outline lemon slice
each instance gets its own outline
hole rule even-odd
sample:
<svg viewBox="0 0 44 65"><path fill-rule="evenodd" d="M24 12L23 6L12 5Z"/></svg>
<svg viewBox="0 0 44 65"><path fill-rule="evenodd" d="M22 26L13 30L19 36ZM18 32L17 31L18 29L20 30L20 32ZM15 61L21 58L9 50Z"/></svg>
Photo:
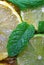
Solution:
<svg viewBox="0 0 44 65"><path fill-rule="evenodd" d="M25 48L23 52L22 50L22 52L18 57L17 59L18 65L44 65L44 34L37 34L39 35L35 35L29 42L29 44L26 48L26 50Z"/></svg>
<svg viewBox="0 0 44 65"><path fill-rule="evenodd" d="M16 28L16 27L21 21L20 17L16 11L15 12L15 8L14 10L11 5L10 6L7 2L3 1L0 1L0 60L2 60L8 56L8 54L6 48L7 43L9 35L10 35L11 31L15 28Z"/></svg>
<svg viewBox="0 0 44 65"><path fill-rule="evenodd" d="M21 10L21 14L22 20L28 22L29 24L33 24L35 26L36 30L38 29L38 25L39 21L44 21L44 7L40 7L33 9L29 9L22 11Z"/></svg>

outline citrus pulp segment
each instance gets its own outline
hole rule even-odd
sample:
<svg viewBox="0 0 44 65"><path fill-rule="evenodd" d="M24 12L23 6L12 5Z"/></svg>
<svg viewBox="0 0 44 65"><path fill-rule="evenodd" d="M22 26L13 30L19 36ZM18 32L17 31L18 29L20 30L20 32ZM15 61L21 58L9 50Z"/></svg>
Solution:
<svg viewBox="0 0 44 65"><path fill-rule="evenodd" d="M26 50L25 48L23 52L22 50L22 52L18 57L17 59L18 65L44 65L44 34L39 34L35 35L29 42L29 44L26 48Z"/></svg>
<svg viewBox="0 0 44 65"><path fill-rule="evenodd" d="M33 24L34 25L36 30L38 29L38 25L39 21L44 21L44 7L37 7L39 8L30 9L26 9L28 10L21 11L21 14L22 20L28 22L29 24Z"/></svg>
<svg viewBox="0 0 44 65"><path fill-rule="evenodd" d="M12 9L14 8L5 1L0 1L0 60L2 60L8 56L8 54L6 48L7 43L9 35L10 35L11 31L15 28L16 28L16 27L21 21L20 17L16 11L14 10L16 9Z"/></svg>

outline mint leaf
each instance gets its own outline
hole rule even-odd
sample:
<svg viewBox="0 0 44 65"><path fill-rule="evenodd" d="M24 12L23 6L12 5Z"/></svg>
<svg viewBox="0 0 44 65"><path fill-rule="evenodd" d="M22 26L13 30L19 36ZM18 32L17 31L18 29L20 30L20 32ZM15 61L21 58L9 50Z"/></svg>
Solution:
<svg viewBox="0 0 44 65"><path fill-rule="evenodd" d="M15 30L13 30L13 31L9 37L8 43L7 46L8 55L12 57L18 55L24 48L27 44L29 40L33 37L35 32L35 27L34 29L33 25L30 25L25 22L23 22L17 26Z"/></svg>
<svg viewBox="0 0 44 65"><path fill-rule="evenodd" d="M44 33L44 21L40 21L38 25L38 32L40 33Z"/></svg>
<svg viewBox="0 0 44 65"><path fill-rule="evenodd" d="M44 0L6 0L18 6L21 10L26 10L24 9L36 7L44 5Z"/></svg>

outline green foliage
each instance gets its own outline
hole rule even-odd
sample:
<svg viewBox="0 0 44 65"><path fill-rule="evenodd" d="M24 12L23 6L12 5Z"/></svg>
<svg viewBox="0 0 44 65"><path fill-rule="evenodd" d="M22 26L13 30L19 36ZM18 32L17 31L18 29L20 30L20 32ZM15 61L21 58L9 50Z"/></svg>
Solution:
<svg viewBox="0 0 44 65"><path fill-rule="evenodd" d="M35 27L34 29L33 25L30 25L25 22L23 22L17 26L16 29L13 30L9 37L8 43L7 46L8 55L11 57L18 55L24 48L26 46L27 46L28 41L33 37L35 32Z"/></svg>
<svg viewBox="0 0 44 65"><path fill-rule="evenodd" d="M21 10L26 10L24 9L36 7L44 5L44 0L6 0L18 6Z"/></svg>
<svg viewBox="0 0 44 65"><path fill-rule="evenodd" d="M40 33L44 33L44 21L40 21L38 25L38 32Z"/></svg>

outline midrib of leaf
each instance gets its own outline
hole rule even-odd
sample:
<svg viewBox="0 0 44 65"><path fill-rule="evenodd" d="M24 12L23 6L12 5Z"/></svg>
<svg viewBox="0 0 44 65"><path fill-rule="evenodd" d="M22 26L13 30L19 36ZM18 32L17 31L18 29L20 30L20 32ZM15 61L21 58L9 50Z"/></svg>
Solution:
<svg viewBox="0 0 44 65"><path fill-rule="evenodd" d="M17 40L18 42L16 42L16 44L19 43L17 46L18 49L16 51L20 52L23 46L25 45L26 46L28 43L27 41L29 41L29 37L28 40L26 40L26 45L24 44L23 43L25 42L24 40L25 40L25 34L27 31L29 26L24 30L24 32L22 33L21 37ZM22 40L23 39L23 41ZM13 45L14 46L14 44ZM24 38L23 38L24 37ZM23 41L24 41L24 42ZM20 46L21 45L21 46ZM20 48L21 47L21 48ZM19 50L20 50L20 51Z"/></svg>
<svg viewBox="0 0 44 65"><path fill-rule="evenodd" d="M22 23L16 27L16 30L13 30L13 31L10 36L8 41L7 50L9 54L9 56L13 57L14 56L18 55L25 47L26 46L27 46L29 40L31 40L29 39L33 37L35 30L33 26L34 25L30 25L25 22Z"/></svg>
<svg viewBox="0 0 44 65"><path fill-rule="evenodd" d="M29 26L28 25L26 29L26 26L25 29L21 35L19 39L17 39L18 43L17 41L16 44L19 43L25 34L25 33ZM11 41L12 41L12 40L11 39ZM13 44L14 44L14 43L13 42Z"/></svg>
<svg viewBox="0 0 44 65"><path fill-rule="evenodd" d="M26 27L25 25L25 28L21 35L20 35L19 39L16 40L18 41L23 37L23 33L25 36L25 32L29 26L28 23ZM19 34L22 30L21 31L19 30L18 31L20 31ZM14 30L16 31L18 30ZM11 40L12 42L12 39ZM10 40L9 39L9 41L10 41ZM17 42L16 41L16 43L17 43Z"/></svg>
<svg viewBox="0 0 44 65"><path fill-rule="evenodd" d="M23 48L22 47L25 45L23 44L22 40L25 34L25 33L28 28L27 26L27 29L24 30L24 32L22 33L21 37L17 40L18 42L16 42L17 45L16 47L17 47L17 49L15 47L16 51L15 51L18 54L18 52L21 52L21 50L23 50ZM14 48L15 45L14 45L14 42L12 46L13 46L13 48ZM26 42L26 45L25 46L29 43ZM20 43L18 44L18 43ZM21 48L20 47L21 47ZM14 49L13 49L14 50ZM20 50L20 51L19 50ZM16 54L15 54L16 55Z"/></svg>

